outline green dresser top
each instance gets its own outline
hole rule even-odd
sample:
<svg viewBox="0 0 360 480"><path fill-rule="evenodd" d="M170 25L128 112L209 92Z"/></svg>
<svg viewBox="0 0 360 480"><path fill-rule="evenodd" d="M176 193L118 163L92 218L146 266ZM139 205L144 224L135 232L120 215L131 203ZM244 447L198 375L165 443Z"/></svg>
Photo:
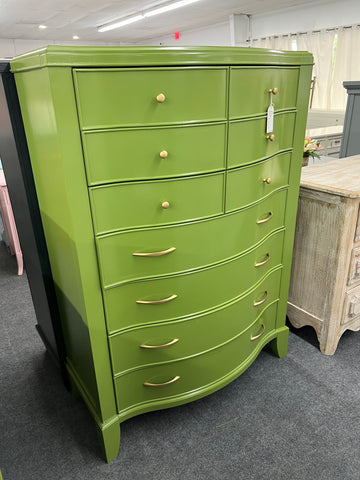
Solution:
<svg viewBox="0 0 360 480"><path fill-rule="evenodd" d="M313 65L313 56L307 52L282 51L243 47L149 47L145 46L137 47L85 47L57 46L53 45L15 57L11 62L11 72L17 72L35 68L79 66L83 67L140 66L172 66L181 64L194 65L258 65L263 64L272 65Z"/></svg>

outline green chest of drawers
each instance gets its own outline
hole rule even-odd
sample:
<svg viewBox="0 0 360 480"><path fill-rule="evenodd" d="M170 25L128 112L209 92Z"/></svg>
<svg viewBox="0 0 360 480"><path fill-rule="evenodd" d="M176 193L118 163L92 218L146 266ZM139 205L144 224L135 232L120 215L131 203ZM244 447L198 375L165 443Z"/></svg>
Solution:
<svg viewBox="0 0 360 480"><path fill-rule="evenodd" d="M59 305L67 353L66 366L74 389L80 393L93 415L101 433L108 462L117 455L120 438L119 424L131 416L192 401L219 389L238 377L253 361L267 342L280 357L287 353L286 307L312 59L310 54L235 48L101 48L52 47L15 58L12 63L18 90L44 228ZM273 128L267 133L267 110L271 101L275 107Z"/></svg>

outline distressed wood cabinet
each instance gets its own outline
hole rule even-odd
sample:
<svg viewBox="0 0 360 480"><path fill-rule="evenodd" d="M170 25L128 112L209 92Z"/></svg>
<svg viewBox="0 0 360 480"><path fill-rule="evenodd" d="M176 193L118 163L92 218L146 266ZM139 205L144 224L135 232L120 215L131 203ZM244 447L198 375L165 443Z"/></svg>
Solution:
<svg viewBox="0 0 360 480"><path fill-rule="evenodd" d="M120 437L119 424L133 415L186 403L216 391L243 373L268 341L279 356L286 355L288 330L285 325L286 307L312 61L312 56L304 52L277 52L243 48L67 48L54 46L13 59L12 64L18 91L62 321L66 347L66 367L75 390L79 391L92 413L101 432L108 462L117 455ZM275 108L273 128L268 133L266 113L271 101Z"/></svg>
<svg viewBox="0 0 360 480"><path fill-rule="evenodd" d="M301 183L288 306L288 317L295 328L310 324L316 331L322 353L329 355L334 354L341 336L346 329L356 331L360 329L360 216L359 212L360 196L360 155L358 155L304 168L301 177Z"/></svg>

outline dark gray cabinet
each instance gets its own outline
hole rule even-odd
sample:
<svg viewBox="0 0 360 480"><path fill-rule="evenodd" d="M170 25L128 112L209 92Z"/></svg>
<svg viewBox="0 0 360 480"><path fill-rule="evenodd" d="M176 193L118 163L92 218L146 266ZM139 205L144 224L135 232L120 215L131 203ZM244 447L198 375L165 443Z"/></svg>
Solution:
<svg viewBox="0 0 360 480"><path fill-rule="evenodd" d="M23 255L25 267L37 319L36 327L49 353L61 369L63 379L67 384L67 376L64 366L65 352L63 339L59 324L59 318L58 307L55 292L39 209L23 124L13 75L7 62L0 62L0 155L6 179Z"/></svg>
<svg viewBox="0 0 360 480"><path fill-rule="evenodd" d="M340 158L360 154L360 81L347 81L342 84L347 91L348 97L346 110L344 124L343 134L340 153Z"/></svg>

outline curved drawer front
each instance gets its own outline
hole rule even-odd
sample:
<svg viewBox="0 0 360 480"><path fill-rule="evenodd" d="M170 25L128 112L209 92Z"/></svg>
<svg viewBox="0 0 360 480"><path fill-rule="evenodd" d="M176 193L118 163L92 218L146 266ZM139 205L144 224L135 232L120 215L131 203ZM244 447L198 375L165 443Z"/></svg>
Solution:
<svg viewBox="0 0 360 480"><path fill-rule="evenodd" d="M225 212L238 209L257 201L260 198L265 197L275 190L287 186L289 179L289 173L291 157L291 153L283 153L264 161L248 166L238 168L227 172L226 177L226 193Z"/></svg>
<svg viewBox="0 0 360 480"><path fill-rule="evenodd" d="M208 67L200 68L191 67L181 68L136 69L75 69L74 74L76 94L81 128L85 129L133 125L160 125L219 120L225 120L227 115L226 103L227 81L227 68Z"/></svg>
<svg viewBox="0 0 360 480"><path fill-rule="evenodd" d="M218 171L225 168L226 128L226 123L172 127L166 127L92 131L83 132L83 142L87 175L89 185L129 180L181 176L207 172Z"/></svg>
<svg viewBox="0 0 360 480"><path fill-rule="evenodd" d="M224 173L203 175L180 179L138 182L117 184L100 187L93 187L89 189L95 233L99 234L121 229L132 228L138 226L148 226L160 224L169 224L178 222L198 219L223 213L224 183Z"/></svg>
<svg viewBox="0 0 360 480"><path fill-rule="evenodd" d="M252 163L255 161L274 155L280 151L284 150L291 149L293 144L293 132L296 113L283 113L274 115L274 127L273 131L274 139L266 138L271 135L266 133L266 119L265 117L234 122L231 122L229 126L228 167L231 168Z"/></svg>
<svg viewBox="0 0 360 480"><path fill-rule="evenodd" d="M276 303L269 308L249 327L235 339L220 347L194 357L165 364L147 367L118 376L115 380L115 386L118 408L119 412L136 405L163 399L169 399L169 407L171 403L171 397L175 396L174 403L178 395L187 395L189 401L195 396L201 396L201 389L211 388L211 383L214 390L233 380L247 366L246 362L251 354L256 355L256 350L267 340L266 335L275 328L276 308ZM215 383L220 382L217 388Z"/></svg>
<svg viewBox="0 0 360 480"><path fill-rule="evenodd" d="M283 230L272 235L263 243L248 253L230 261L187 274L129 283L115 288L110 288L104 291L104 299L109 334L127 326L149 323L172 319L201 312L215 307L231 300L238 296L261 279L271 268L281 264L283 239Z"/></svg>
<svg viewBox="0 0 360 480"><path fill-rule="evenodd" d="M230 103L229 118L235 118L266 113L271 101L274 105L275 111L283 109L293 108L296 106L299 69L295 67L234 67L230 69ZM276 94L270 96L269 91L275 88L278 90Z"/></svg>
<svg viewBox="0 0 360 480"><path fill-rule="evenodd" d="M152 325L124 331L110 337L109 342L114 374L117 374L141 366L183 358L202 352L228 341L237 335L250 324L267 308L278 299L281 274L281 268L272 273L258 286L245 296L237 301L217 310L195 317L175 322Z"/></svg>
<svg viewBox="0 0 360 480"><path fill-rule="evenodd" d="M270 233L284 225L284 218L287 190L282 190L275 193L265 200L243 210L218 217L186 224L121 232L100 237L96 239L102 285L105 287L132 280L175 273L198 268L225 260L241 253L259 242ZM273 216L269 222L257 224L255 220L265 217L269 212L273 212Z"/></svg>

